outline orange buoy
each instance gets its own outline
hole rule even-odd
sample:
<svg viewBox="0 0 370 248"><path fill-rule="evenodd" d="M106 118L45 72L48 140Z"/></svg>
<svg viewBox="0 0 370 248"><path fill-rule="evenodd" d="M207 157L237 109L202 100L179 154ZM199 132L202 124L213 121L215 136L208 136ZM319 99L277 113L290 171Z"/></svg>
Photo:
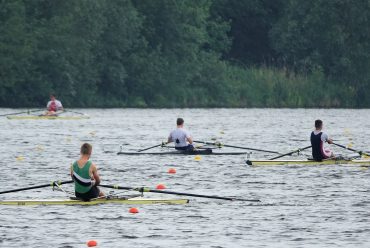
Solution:
<svg viewBox="0 0 370 248"><path fill-rule="evenodd" d="M133 207L129 209L129 213L130 213L134 214L139 213L138 209Z"/></svg>
<svg viewBox="0 0 370 248"><path fill-rule="evenodd" d="M173 174L175 174L176 173L176 169L174 168L170 168L168 171L168 173Z"/></svg>
<svg viewBox="0 0 370 248"><path fill-rule="evenodd" d="M166 188L165 185L161 184L158 184L156 187L156 189L161 190L165 189Z"/></svg>
<svg viewBox="0 0 370 248"><path fill-rule="evenodd" d="M97 246L97 241L93 240L89 240L87 243L88 248L89 247L93 247Z"/></svg>

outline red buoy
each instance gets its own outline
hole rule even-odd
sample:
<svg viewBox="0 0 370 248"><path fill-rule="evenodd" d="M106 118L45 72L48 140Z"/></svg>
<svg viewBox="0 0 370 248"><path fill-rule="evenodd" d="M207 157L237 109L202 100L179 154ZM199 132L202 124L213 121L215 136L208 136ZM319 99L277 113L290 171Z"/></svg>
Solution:
<svg viewBox="0 0 370 248"><path fill-rule="evenodd" d="M161 190L165 189L166 188L165 185L161 184L158 184L156 187L156 189Z"/></svg>
<svg viewBox="0 0 370 248"><path fill-rule="evenodd" d="M134 214L139 213L138 209L133 207L134 208L130 208L129 211L130 213Z"/></svg>
<svg viewBox="0 0 370 248"><path fill-rule="evenodd" d="M93 247L97 246L97 241L93 240L91 240L87 242L87 246L89 247Z"/></svg>
<svg viewBox="0 0 370 248"><path fill-rule="evenodd" d="M168 171L168 173L173 174L175 174L176 173L176 169L174 168L170 168Z"/></svg>

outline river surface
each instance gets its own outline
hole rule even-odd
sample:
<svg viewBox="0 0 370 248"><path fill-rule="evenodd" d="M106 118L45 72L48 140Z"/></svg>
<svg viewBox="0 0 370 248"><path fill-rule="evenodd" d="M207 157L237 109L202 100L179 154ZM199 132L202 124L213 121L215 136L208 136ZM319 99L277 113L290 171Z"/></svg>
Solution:
<svg viewBox="0 0 370 248"><path fill-rule="evenodd" d="M196 161L194 156L130 156L115 155L122 145L124 150L144 148L161 143L175 126L176 117L183 117L187 128L196 140L212 141L216 140L229 144L285 152L309 145L309 136L316 118L324 120L324 128L338 143L346 145L352 143L354 148L370 150L370 110L332 109L117 109L73 109L91 116L88 120L10 120L0 116L0 162L1 166L0 191L48 183L54 180L69 180L69 166L79 155L80 145L86 141L93 145L92 159L97 165L104 183L126 186L146 186L154 188L160 182L173 191L254 199L260 199L261 203L216 200L189 197L190 203L186 205L139 205L139 214L129 214L130 205L70 206L0 206L0 247L86 247L87 240L96 240L99 247L307 247L370 247L370 170L363 167L334 165L328 166L296 166L248 167L245 163L245 156L201 156L201 161ZM0 195L0 199L43 198L65 198L65 193L46 188ZM177 196L149 193L144 193L148 197L172 198ZM250 158L269 158L270 154L253 152ZM0 109L0 114L19 112L23 109ZM349 154L341 148L330 147L337 153ZM167 174L168 168L176 168L177 174ZM72 185L65 185L64 189L72 191ZM148 151L161 151L156 148Z"/></svg>

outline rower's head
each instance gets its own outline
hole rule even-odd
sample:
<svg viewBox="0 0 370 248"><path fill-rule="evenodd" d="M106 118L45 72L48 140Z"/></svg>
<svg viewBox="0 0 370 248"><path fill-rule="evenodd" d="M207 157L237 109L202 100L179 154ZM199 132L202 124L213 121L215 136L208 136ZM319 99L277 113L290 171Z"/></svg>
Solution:
<svg viewBox="0 0 370 248"><path fill-rule="evenodd" d="M183 118L177 118L177 121L176 122L178 127L182 127L184 123L184 122Z"/></svg>
<svg viewBox="0 0 370 248"><path fill-rule="evenodd" d="M92 147L89 143L85 143L81 146L80 153L83 156L91 156L92 151Z"/></svg>
<svg viewBox="0 0 370 248"><path fill-rule="evenodd" d="M319 120L315 120L315 127L317 130L321 130L323 126L323 124L322 120L317 119Z"/></svg>
<svg viewBox="0 0 370 248"><path fill-rule="evenodd" d="M50 100L53 101L56 99L55 95L54 94L50 94Z"/></svg>

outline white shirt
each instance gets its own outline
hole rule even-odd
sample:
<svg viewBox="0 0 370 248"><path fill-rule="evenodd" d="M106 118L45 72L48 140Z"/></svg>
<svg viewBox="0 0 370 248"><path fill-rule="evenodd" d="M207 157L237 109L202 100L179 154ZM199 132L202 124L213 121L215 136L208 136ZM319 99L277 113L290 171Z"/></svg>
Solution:
<svg viewBox="0 0 370 248"><path fill-rule="evenodd" d="M328 134L325 133L321 131L315 130L314 129L314 134L317 135L321 132L322 132L321 137L321 141L326 142L329 138Z"/></svg>
<svg viewBox="0 0 370 248"><path fill-rule="evenodd" d="M55 102L57 109L59 109L63 108L63 107L60 101L59 100L55 100ZM47 105L48 110L50 106L52 102L52 101L49 101L47 104Z"/></svg>
<svg viewBox="0 0 370 248"><path fill-rule="evenodd" d="M186 130L182 128L178 128L174 130L170 133L168 139L175 143L175 147L184 147L188 145L187 142L187 138L190 138L191 136L191 134Z"/></svg>

